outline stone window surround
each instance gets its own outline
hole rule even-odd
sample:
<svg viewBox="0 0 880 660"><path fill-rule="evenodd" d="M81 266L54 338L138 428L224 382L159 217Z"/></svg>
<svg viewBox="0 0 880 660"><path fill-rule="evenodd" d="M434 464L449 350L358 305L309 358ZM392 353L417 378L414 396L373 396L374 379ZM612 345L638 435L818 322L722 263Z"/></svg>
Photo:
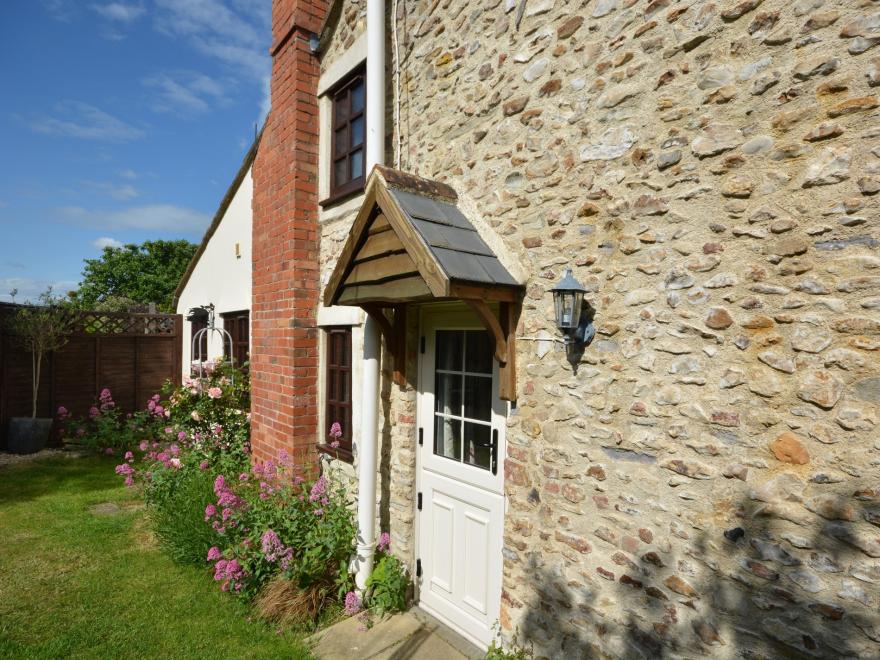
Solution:
<svg viewBox="0 0 880 660"><path fill-rule="evenodd" d="M366 33L364 33L328 67L320 76L317 89L319 112L319 153L318 200L327 200L331 194L331 145L332 97L328 92L346 77L365 64L367 56L367 46ZM361 193L353 198L346 198L338 203L332 200L327 206L340 206L339 210L343 214L360 207ZM328 221L340 216L329 213L333 218L327 218Z"/></svg>

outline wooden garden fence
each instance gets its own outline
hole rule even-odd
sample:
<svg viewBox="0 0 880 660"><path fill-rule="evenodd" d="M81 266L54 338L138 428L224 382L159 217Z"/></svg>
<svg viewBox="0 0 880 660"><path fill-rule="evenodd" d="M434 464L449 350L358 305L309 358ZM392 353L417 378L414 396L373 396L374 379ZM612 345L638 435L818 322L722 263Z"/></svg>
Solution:
<svg viewBox="0 0 880 660"><path fill-rule="evenodd" d="M181 375L183 317L172 314L78 312L75 316L67 345L44 359L38 408L38 417L52 417L59 406L65 406L73 416L85 416L102 388L109 388L118 407L127 412L145 407L148 399L168 380L179 384ZM5 447L9 418L19 416L31 416L31 354L9 334L7 319L20 306L0 303L0 449Z"/></svg>

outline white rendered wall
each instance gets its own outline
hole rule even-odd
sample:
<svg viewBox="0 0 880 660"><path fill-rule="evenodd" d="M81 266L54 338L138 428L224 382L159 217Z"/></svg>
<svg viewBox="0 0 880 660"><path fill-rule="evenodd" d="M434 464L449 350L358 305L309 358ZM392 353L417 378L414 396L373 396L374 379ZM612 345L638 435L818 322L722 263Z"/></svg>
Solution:
<svg viewBox="0 0 880 660"><path fill-rule="evenodd" d="M190 308L211 303L215 305L215 326L223 328L221 313L250 310L252 286L252 208L253 186L252 172L249 168L216 230L210 239L180 297L176 312L185 316ZM183 361L183 376L188 376L191 359L191 323L184 321ZM223 354L220 334L210 332L207 357L213 358ZM236 243L240 247L236 257Z"/></svg>

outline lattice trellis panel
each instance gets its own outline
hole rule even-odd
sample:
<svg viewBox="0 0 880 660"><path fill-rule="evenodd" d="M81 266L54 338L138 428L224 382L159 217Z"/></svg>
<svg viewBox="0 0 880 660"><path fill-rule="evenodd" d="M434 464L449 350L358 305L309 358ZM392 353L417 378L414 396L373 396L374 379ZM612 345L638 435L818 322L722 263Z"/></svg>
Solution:
<svg viewBox="0 0 880 660"><path fill-rule="evenodd" d="M179 332L178 319L175 315L153 314L123 314L92 312L82 312L71 322L72 332L77 334L109 336L176 336Z"/></svg>

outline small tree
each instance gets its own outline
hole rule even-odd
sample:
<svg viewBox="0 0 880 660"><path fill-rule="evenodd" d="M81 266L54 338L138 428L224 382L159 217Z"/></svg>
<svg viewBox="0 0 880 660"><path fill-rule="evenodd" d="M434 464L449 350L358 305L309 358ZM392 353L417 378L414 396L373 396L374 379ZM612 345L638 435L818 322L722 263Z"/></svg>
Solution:
<svg viewBox="0 0 880 660"><path fill-rule="evenodd" d="M39 298L40 304L22 307L12 317L9 322L10 331L21 345L32 352L32 418L36 418L42 361L45 355L62 348L67 342L72 320L72 316L63 301L53 295L51 286Z"/></svg>

